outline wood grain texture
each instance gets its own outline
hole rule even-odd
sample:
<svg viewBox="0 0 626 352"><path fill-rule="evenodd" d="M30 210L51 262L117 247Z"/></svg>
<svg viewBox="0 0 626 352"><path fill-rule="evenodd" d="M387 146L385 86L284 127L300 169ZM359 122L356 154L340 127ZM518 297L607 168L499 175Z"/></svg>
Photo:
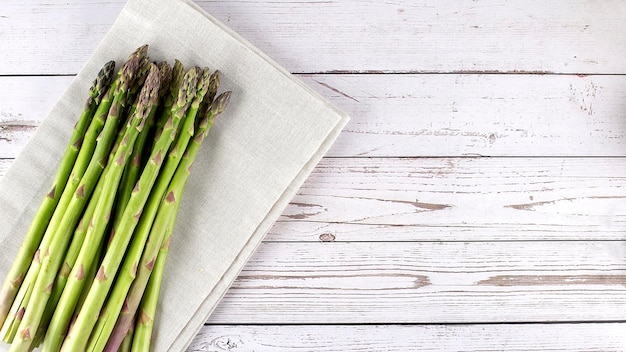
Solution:
<svg viewBox="0 0 626 352"><path fill-rule="evenodd" d="M519 0L505 3L498 1L440 1L435 4L426 0L383 2L371 0L319 1L257 1L197 1L201 7L247 39L292 72L487 72L626 73L626 65L622 59L626 54L626 40L618 29L622 25L626 4L620 1L564 0L547 2ZM0 74L41 74L76 73L102 38L123 6L123 0L101 2L97 0L31 1L3 4L0 25L3 39L0 43Z"/></svg>
<svg viewBox="0 0 626 352"><path fill-rule="evenodd" d="M605 239L615 236L622 238L626 213L626 179L623 175L626 160L622 158L425 158L412 159L339 158L323 160L315 169L282 215L281 221L305 221L322 223L316 232L330 233L340 239L342 228L349 233L357 229L354 225L363 224L366 238L388 241L407 239L403 233L414 231L412 240L419 240L422 234L426 239L445 240L506 240L511 238L536 239L582 239L597 235ZM377 225L412 226L387 232ZM330 223L337 224L328 226L339 231L323 229ZM355 239L354 233L347 238ZM422 233L421 228L430 228ZM298 224L296 228L308 225Z"/></svg>
<svg viewBox="0 0 626 352"><path fill-rule="evenodd" d="M209 320L213 324L322 324L431 323L621 321L626 320L626 312L621 308L626 302L626 248L621 241L545 241L539 242L431 242L325 243L266 243L260 246Z"/></svg>
<svg viewBox="0 0 626 352"><path fill-rule="evenodd" d="M372 325L326 326L322 325L286 326L239 326L209 325L204 327L188 349L189 352L277 352L300 351L336 352L354 351L365 352L451 352L455 351L472 352L498 351L519 352L537 351L550 352L602 351L607 352L625 351L626 341L624 334L626 325L622 323L599 323L597 324L530 324L518 325L514 324L484 325Z"/></svg>
<svg viewBox="0 0 626 352"><path fill-rule="evenodd" d="M481 75L459 74L442 75L432 74L380 75L321 74L317 75L297 75L306 83L335 105L349 114L351 119L328 155L338 157L389 157L463 156L625 156L626 150L626 75L597 75L593 76L561 75L513 75L497 74ZM0 77L0 158L9 158L17 155L36 127L71 82L74 77L35 77Z"/></svg>
<svg viewBox="0 0 626 352"><path fill-rule="evenodd" d="M0 77L0 158L12 158L16 157L32 136L38 126L71 83L74 78L61 76L16 76L12 77Z"/></svg>

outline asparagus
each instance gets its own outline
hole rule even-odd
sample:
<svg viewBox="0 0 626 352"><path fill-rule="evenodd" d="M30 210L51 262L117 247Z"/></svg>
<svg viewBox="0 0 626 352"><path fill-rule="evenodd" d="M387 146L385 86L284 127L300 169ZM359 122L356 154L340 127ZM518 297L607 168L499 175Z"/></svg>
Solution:
<svg viewBox="0 0 626 352"><path fill-rule="evenodd" d="M41 266L40 253L45 253L54 234L59 225L77 187L79 182L87 167L92 153L95 147L97 137L104 125L107 114L112 102L111 100L112 92L117 85L117 79L102 97L96 112L87 130L75 162L72 168L67 185L63 188L63 192L51 218L48 223L38 248L33 256L33 260L30 266L11 308L11 313L5 321L1 332L4 337L4 342L12 342L19 322L14 321L16 317L20 321L30 297Z"/></svg>
<svg viewBox="0 0 626 352"><path fill-rule="evenodd" d="M129 199L136 182L138 180L141 169L142 153L145 153L144 148L148 139L150 131L154 124L154 121L157 110L157 105L154 105L150 113L146 120L146 124L148 128L144 128L139 135L135 144L129 165L124 171L116 207L119 208L114 217L113 228L118 225L126 205ZM161 62L156 66L159 68L161 85L159 91L159 102L162 102L168 92L172 77L172 69L167 62Z"/></svg>
<svg viewBox="0 0 626 352"><path fill-rule="evenodd" d="M4 324L8 312L43 236L46 227L56 207L74 165L80 149L84 135L92 119L96 109L111 84L116 62L110 61L102 67L89 90L89 95L84 108L74 128L71 138L53 181L50 189L36 213L15 259L0 289L0 327Z"/></svg>
<svg viewBox="0 0 626 352"><path fill-rule="evenodd" d="M170 88L165 97L163 102L163 106L157 119L156 120L155 143L158 139L165 124L168 120L172 111L172 107L178 98L178 93L182 84L185 73L183 64L178 60L176 60L172 69L172 75Z"/></svg>
<svg viewBox="0 0 626 352"><path fill-rule="evenodd" d="M109 156L109 160L95 188L91 198L83 215L75 231L69 248L55 282L52 293L46 308L36 336L33 343L38 346L42 340L47 330L64 288L71 271L75 264L87 233L88 227L91 221L101 194L105 178L111 168L114 155L123 139L123 135L118 134L118 137Z"/></svg>
<svg viewBox="0 0 626 352"><path fill-rule="evenodd" d="M136 275L137 265L141 258L142 250L147 239L160 203L188 144L194 133L194 127L198 110L208 90L211 79L210 69L206 68L202 72L202 76L198 83L196 93L170 152L145 205L140 220L114 284L113 290L103 310L99 317L87 349L89 351L98 351L103 349L113 328L124 303L124 299Z"/></svg>
<svg viewBox="0 0 626 352"><path fill-rule="evenodd" d="M97 202L101 194L101 186L110 167L110 164L108 164L99 180L98 184L95 188L90 201L75 231L69 248L67 252L63 263L55 281L51 295L44 312L40 325L33 341L34 345L38 346L43 339L49 326L50 322L55 311L72 269L73 268L85 238L88 226L91 221L96 208Z"/></svg>
<svg viewBox="0 0 626 352"><path fill-rule="evenodd" d="M101 186L101 196L97 202L84 242L62 294L51 321L47 336L44 341L44 349L53 351L58 350L62 342L62 337L67 329L84 285L84 273L94 266L95 255L102 242L103 237L107 227L115 198L116 191L120 182L123 170L130 156L135 140L144 126L145 119L152 107L156 102L160 85L158 71L155 65L151 64L151 69L145 84L141 92L139 104L122 140L112 158L109 169Z"/></svg>
<svg viewBox="0 0 626 352"><path fill-rule="evenodd" d="M118 351L121 352L131 352L132 345L134 332L134 325L133 327L128 333L125 337Z"/></svg>
<svg viewBox="0 0 626 352"><path fill-rule="evenodd" d="M117 129L117 122L125 102L128 86L137 72L138 62L137 57L132 57L124 66L104 128L98 138L98 142L91 160L58 226L54 231L54 236L50 241L49 246L43 250L41 254L42 262L40 272L34 286L32 295L17 334L9 351L27 351L37 330L52 290L54 282L65 255L69 241L86 203L106 164Z"/></svg>
<svg viewBox="0 0 626 352"><path fill-rule="evenodd" d="M12 322L14 316L19 318L23 315L33 290L41 266L40 253L48 253L48 247L53 238L78 187L80 182L92 160L97 141L105 125L110 109L114 102L114 94L122 77L123 70L120 70L114 82L102 97L94 116L86 132L79 152L69 177L68 183L65 187L53 215L48 224L38 249L34 256L33 261L18 293L11 310L17 313L12 315L3 328L5 332L10 328L14 331L20 323ZM131 56L125 65L131 60L137 60L146 55L147 46L138 48ZM14 334L5 335L5 342L12 342Z"/></svg>
<svg viewBox="0 0 626 352"><path fill-rule="evenodd" d="M191 167L199 150L211 127L215 117L221 113L227 105L230 98L231 92L224 92L211 104L208 114L203 118L193 139L186 151L166 192L166 196L160 206L153 227L150 240L151 244L147 245L142 256L136 280L134 281L124 307L131 313L126 316L122 315L118 321L115 330L104 351L115 352L120 344L132 321L129 317L133 317L139 305L137 324L135 328L132 351L149 351L149 344L164 266L180 202Z"/></svg>
<svg viewBox="0 0 626 352"><path fill-rule="evenodd" d="M153 269L140 301L137 313L136 324L135 322L131 351L136 352L149 352L150 349L153 327L161 285L163 272L170 242L168 240L163 243L156 258ZM170 238L174 228L174 219L178 212L180 202L176 202L169 223L165 229L165 238ZM116 335L112 335L111 347L107 346L107 351L112 350L116 343ZM128 323L124 321L118 321L122 333L123 331L122 325L127 325ZM118 325L116 325L116 330L118 329ZM134 329L131 325L130 329Z"/></svg>
<svg viewBox="0 0 626 352"><path fill-rule="evenodd" d="M132 328L152 321L153 313L135 315L149 281L160 281L160 276L150 279L153 266L162 267L167 250L184 184L179 173L189 174L189 151L204 140L201 131L209 126L217 110L212 103L219 82L217 72L211 75L207 69L194 68L185 73L182 63L176 60L173 70L164 61L158 65L161 81L160 89L150 88L158 67L147 59L147 46L142 46L132 54L114 79L112 66L106 80L94 85L55 179L55 183L29 230L30 235L42 212L47 214L39 234L33 241L24 241L13 267L19 266L20 256L26 265L21 275L11 280L9 275L0 289L0 332L6 341L13 342L10 351L31 351L44 339L44 351L51 350L75 351L111 349L111 342L121 351L129 351L146 333L133 337ZM149 109L137 96L150 95L152 104ZM113 229L108 247L102 243L109 226ZM141 153L150 138L150 153ZM221 101L228 101L229 93L217 98ZM29 245L31 252L24 257L22 253ZM7 304L4 300L7 292L12 294ZM66 162L71 149L74 160ZM5 288L10 280L12 292ZM56 180L64 172L65 180ZM84 138L75 131L82 130ZM127 327L119 329L122 323Z"/></svg>
<svg viewBox="0 0 626 352"><path fill-rule="evenodd" d="M144 169L127 205L117 230L110 243L97 275L88 293L84 304L66 338L62 347L62 351L83 351L87 345L88 339L109 291L133 232L139 220L143 208L148 198L151 189L155 182L164 159L164 155L169 149L181 120L185 115L187 108L195 94L195 90L198 78L195 68L186 73L176 104L172 108L172 113L153 149L149 160Z"/></svg>

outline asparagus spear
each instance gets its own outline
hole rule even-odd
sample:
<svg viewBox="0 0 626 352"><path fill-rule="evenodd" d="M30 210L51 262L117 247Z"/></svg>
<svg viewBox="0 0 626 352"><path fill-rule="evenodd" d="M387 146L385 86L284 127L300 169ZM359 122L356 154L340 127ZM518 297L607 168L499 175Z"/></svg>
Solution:
<svg viewBox="0 0 626 352"><path fill-rule="evenodd" d="M53 288L54 282L65 255L69 241L86 203L106 164L117 129L117 122L125 102L128 86L137 73L138 61L137 57L132 57L124 66L104 128L98 138L98 142L91 160L68 206L58 227L54 231L53 237L50 241L48 247L43 250L41 254L42 262L40 272L34 285L33 292L17 334L9 351L27 351L37 330Z"/></svg>
<svg viewBox="0 0 626 352"><path fill-rule="evenodd" d="M198 83L195 97L190 106L179 133L158 176L157 180L145 205L140 220L114 284L113 290L110 295L93 331L91 340L86 351L101 351L104 347L114 326L123 304L128 290L136 275L137 265L141 258L142 250L147 239L160 203L188 144L194 133L194 127L198 110L208 90L211 79L210 70L206 67L202 72L202 77Z"/></svg>
<svg viewBox="0 0 626 352"><path fill-rule="evenodd" d="M91 221L101 194L105 178L111 168L114 155L123 139L123 135L118 134L118 137L109 156L109 160L101 176L83 215L75 231L69 248L67 252L63 263L55 281L52 293L46 308L36 335L34 339L34 345L38 346L43 339L51 320L72 269L77 259L87 233L88 227Z"/></svg>
<svg viewBox="0 0 626 352"><path fill-rule="evenodd" d="M131 123L135 113L139 99L140 98L138 93L147 78L151 63L148 57L144 55L145 56L139 57L139 67L136 76L130 84L129 84L126 101L133 103L124 105L124 110L120 116L126 117L120 125L121 127L117 134L117 139L110 154L115 154L117 148L121 143L121 141L125 135L128 128ZM147 49L147 46L143 46Z"/></svg>
<svg viewBox="0 0 626 352"><path fill-rule="evenodd" d="M120 70L116 78L104 95L86 132L79 152L66 185L53 215L48 224L38 249L34 256L33 261L20 288L11 310L17 313L11 315L3 328L6 342L12 342L14 334L8 336L6 332L9 328L13 330L17 328L13 318L22 316L31 296L41 266L40 253L48 253L48 248L64 216L67 209L79 186L80 182L92 160L93 154L109 113L110 109L114 102L114 92L118 90L123 70ZM146 55L147 46L142 46L130 55L126 65L132 60L138 60Z"/></svg>
<svg viewBox="0 0 626 352"><path fill-rule="evenodd" d="M145 146L149 136L149 133L154 124L154 121L158 106L154 105L146 121L147 128L144 128L139 135L135 144L129 165L125 168L117 202L117 211L114 216L113 229L118 225L126 205L130 197L133 188L139 177L141 167L142 153L145 153ZM161 80L161 86L159 90L159 102L163 101L168 91L172 77L172 69L167 62L160 62L157 66L159 69Z"/></svg>
<svg viewBox="0 0 626 352"><path fill-rule="evenodd" d="M97 202L101 194L101 186L107 173L110 168L110 164L108 164L101 176L84 213L75 231L69 248L67 252L63 263L55 281L53 289L45 310L37 332L33 340L34 346L38 346L43 340L64 288L84 241L89 223L90 223L96 208Z"/></svg>
<svg viewBox="0 0 626 352"><path fill-rule="evenodd" d="M172 108L172 114L170 120L165 124L163 132L157 141L152 151L150 159L146 165L126 207L121 221L117 230L110 243L95 280L87 295L85 302L66 338L62 347L62 351L83 351L86 347L88 339L109 291L133 232L139 220L143 207L146 202L163 163L164 155L169 149L181 120L185 115L187 108L195 94L195 90L198 78L195 69L191 69L185 76L183 84L179 93L179 98Z"/></svg>
<svg viewBox="0 0 626 352"><path fill-rule="evenodd" d="M96 252L101 245L103 237L107 227L118 187L124 167L129 159L135 140L144 126L145 118L156 102L160 85L158 71L155 65L151 64L151 69L143 89L142 89L138 106L129 126L114 155L108 171L101 185L101 196L97 201L93 215L85 237L84 243L76 260L51 321L44 343L44 349L53 351L58 350L62 342L62 337L65 333L69 324L85 282L84 275L93 265Z"/></svg>
<svg viewBox="0 0 626 352"><path fill-rule="evenodd" d="M118 351L119 352L131 352L132 345L134 332L134 323L133 326L129 332L128 332L123 341Z"/></svg>
<svg viewBox="0 0 626 352"><path fill-rule="evenodd" d="M89 90L89 95L84 108L74 128L71 138L53 181L52 186L47 194L34 217L23 242L0 290L0 326L3 325L10 307L25 276L34 255L41 241L47 225L59 201L61 195L66 184L79 152L85 132L90 124L96 109L111 84L116 62L110 61L102 67Z"/></svg>
<svg viewBox="0 0 626 352"><path fill-rule="evenodd" d="M177 215L179 207L179 202L175 202L174 208L169 222L164 231L164 237L168 239L162 245L154 263L152 274L149 279L142 296L140 299L133 336L131 351L136 352L149 352L151 343L154 320L156 313L158 301L166 258L169 251L170 238L174 230L174 219ZM111 347L107 346L107 351L112 350L116 343L116 335L112 335ZM124 321L117 321L124 325L129 324ZM116 325L116 330L118 329L118 325Z"/></svg>
<svg viewBox="0 0 626 352"><path fill-rule="evenodd" d="M185 74L184 65L178 60L176 60L172 69L172 75L170 87L164 99L163 106L156 120L155 139L155 143L158 138L165 124L170 117L172 111L172 107L178 98L178 93L182 84Z"/></svg>
<svg viewBox="0 0 626 352"><path fill-rule="evenodd" d="M186 151L166 192L166 196L160 206L153 227L150 240L153 242L145 247L136 278L124 307L132 314L126 316L121 315L105 351L110 352L116 351L132 321L127 317L133 317L138 306L137 321L134 334L132 351L149 351L150 340L164 265L169 249L169 245L182 195L192 165L203 141L206 137L215 117L222 112L228 103L232 92L224 92L211 105L209 112L199 125L198 130Z"/></svg>
<svg viewBox="0 0 626 352"><path fill-rule="evenodd" d="M14 321L16 317L20 322L28 303L41 266L40 253L44 253L53 237L56 230L59 225L77 187L81 177L82 177L88 165L96 143L97 138L104 125L109 109L112 103L112 92L117 85L117 79L106 92L102 98L93 118L87 130L75 162L72 168L67 185L63 188L63 192L51 218L48 223L38 248L34 255L30 266L11 308L11 313L4 322L1 333L4 337L4 342L12 342L19 322Z"/></svg>

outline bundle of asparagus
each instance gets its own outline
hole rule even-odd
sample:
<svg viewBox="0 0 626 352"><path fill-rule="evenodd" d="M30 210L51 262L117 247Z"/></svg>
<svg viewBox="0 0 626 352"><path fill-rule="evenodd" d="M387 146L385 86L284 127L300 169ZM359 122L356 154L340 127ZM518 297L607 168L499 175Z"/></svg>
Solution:
<svg viewBox="0 0 626 352"><path fill-rule="evenodd" d="M219 72L194 67L186 71L178 59L172 67L166 62L152 63L147 55L148 45L135 50L115 76L115 64L112 60L103 66L89 91L88 99L76 125L51 187L35 216L0 291L0 338L11 345L10 351L31 351L39 346L45 351L148 351L161 280L178 209L190 168L216 116L224 110L232 92L225 92L216 97L219 84Z"/></svg>

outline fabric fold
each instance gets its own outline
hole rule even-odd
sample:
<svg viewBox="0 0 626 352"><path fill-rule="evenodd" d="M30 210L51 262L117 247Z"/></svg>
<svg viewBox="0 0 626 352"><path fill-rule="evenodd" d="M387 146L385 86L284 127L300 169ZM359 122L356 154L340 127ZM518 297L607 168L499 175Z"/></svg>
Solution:
<svg viewBox="0 0 626 352"><path fill-rule="evenodd" d="M166 268L155 327L154 351L184 351L209 316L270 228L315 166L328 150L348 120L347 115L339 111L245 40L188 0L129 0L112 27L66 92L48 115L0 183L0 222L4 225L0 229L0 276L4 278L29 224L51 181L85 97L89 84L102 64L112 58L121 63L137 46L150 44L149 56L154 60L180 60L188 67L198 65L220 70L222 79L221 91L232 90L233 95L226 111L218 118L194 165L182 202Z"/></svg>

